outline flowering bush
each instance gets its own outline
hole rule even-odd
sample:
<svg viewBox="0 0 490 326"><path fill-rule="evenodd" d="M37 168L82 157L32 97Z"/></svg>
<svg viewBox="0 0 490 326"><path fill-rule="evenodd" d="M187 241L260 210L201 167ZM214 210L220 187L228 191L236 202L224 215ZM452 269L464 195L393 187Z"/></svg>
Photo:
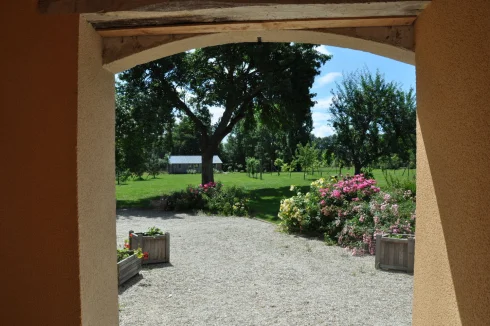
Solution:
<svg viewBox="0 0 490 326"><path fill-rule="evenodd" d="M208 212L214 214L218 214L227 216L231 215L238 216L246 216L248 212L248 196L244 190L239 187L234 186L230 187L224 188L219 191L214 191L211 195L207 194L205 210Z"/></svg>
<svg viewBox="0 0 490 326"><path fill-rule="evenodd" d="M179 192L175 192L166 198L167 202L167 210L185 211L188 210L202 210L207 213L224 215L245 216L249 213L248 200L248 195L243 188L234 186L225 188L221 182L216 183L212 182L195 186L190 185L184 190Z"/></svg>
<svg viewBox="0 0 490 326"><path fill-rule="evenodd" d="M281 227L287 232L319 232L324 233L326 241L330 243L334 241L340 245L352 249L353 254L374 253L375 237L377 233L406 234L415 234L415 197L410 190L395 189L392 194L381 192L374 179L367 179L361 174L339 180L333 178L328 181L324 179L320 179L312 183L309 192L305 194L298 192L296 196L282 201L278 215L281 220ZM294 191L294 186L290 189Z"/></svg>

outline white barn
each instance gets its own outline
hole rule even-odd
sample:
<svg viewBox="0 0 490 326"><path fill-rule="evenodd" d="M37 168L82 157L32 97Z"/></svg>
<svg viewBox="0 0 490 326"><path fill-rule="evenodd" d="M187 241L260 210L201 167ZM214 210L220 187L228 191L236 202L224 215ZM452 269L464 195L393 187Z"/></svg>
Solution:
<svg viewBox="0 0 490 326"><path fill-rule="evenodd" d="M202 158L200 155L186 156L175 156L173 155L169 157L168 173L173 174L186 174L189 169L196 170L197 173L201 173L202 169ZM222 166L223 162L221 160L217 155L213 155L213 168L222 171Z"/></svg>

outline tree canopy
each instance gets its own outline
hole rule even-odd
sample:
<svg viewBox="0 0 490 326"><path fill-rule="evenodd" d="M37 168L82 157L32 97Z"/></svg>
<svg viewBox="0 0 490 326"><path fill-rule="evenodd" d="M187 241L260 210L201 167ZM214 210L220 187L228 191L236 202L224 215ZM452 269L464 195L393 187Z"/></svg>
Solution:
<svg viewBox="0 0 490 326"><path fill-rule="evenodd" d="M192 122L199 140L199 146L202 157L202 183L214 181L212 165L212 157L216 153L223 138L231 132L238 122L243 121L245 129L250 130L260 123L270 130L297 130L297 127L307 124L311 125L311 108L314 104L313 97L316 95L310 92L314 79L320 72L320 67L331 57L317 52L313 45L290 43L245 43L209 47L160 59L128 70L118 75L121 82L117 88L119 100L123 102L119 107L132 108L128 111L147 113L154 118L154 123L163 129L158 130L160 137L166 133L170 140L175 116L186 117ZM217 123L211 124L209 107L222 107L225 111Z"/></svg>
<svg viewBox="0 0 490 326"><path fill-rule="evenodd" d="M345 75L333 93L333 98L330 110L332 117L332 125L336 133L336 154L342 162L354 166L356 174L360 173L362 169L377 161L381 156L395 153L407 157L411 151L415 154L415 134L416 112L415 99L412 90L404 92L399 85L393 82L387 82L379 72L372 74L366 69Z"/></svg>

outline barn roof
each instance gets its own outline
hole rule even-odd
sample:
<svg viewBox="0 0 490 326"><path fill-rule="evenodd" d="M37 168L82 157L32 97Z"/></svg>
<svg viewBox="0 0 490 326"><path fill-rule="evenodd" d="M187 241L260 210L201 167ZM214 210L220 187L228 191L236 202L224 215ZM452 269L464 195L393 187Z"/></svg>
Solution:
<svg viewBox="0 0 490 326"><path fill-rule="evenodd" d="M202 162L202 157L197 155L193 156L170 156L169 161L170 164L201 164ZM218 164L222 163L221 159L216 155L214 155L213 158L213 164Z"/></svg>

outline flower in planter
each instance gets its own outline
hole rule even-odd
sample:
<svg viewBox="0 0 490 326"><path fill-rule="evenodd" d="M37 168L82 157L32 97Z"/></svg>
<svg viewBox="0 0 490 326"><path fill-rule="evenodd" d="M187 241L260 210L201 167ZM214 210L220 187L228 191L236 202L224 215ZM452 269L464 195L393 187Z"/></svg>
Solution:
<svg viewBox="0 0 490 326"><path fill-rule="evenodd" d="M149 253L148 252L144 252L143 254L143 258L144 260L148 260L149 258Z"/></svg>
<svg viewBox="0 0 490 326"><path fill-rule="evenodd" d="M117 262L119 262L135 254L136 254L139 259L144 258L144 255L141 249L142 248L135 249L137 250L130 250L126 247L122 249L117 249ZM146 253L147 255L148 257L148 253Z"/></svg>

